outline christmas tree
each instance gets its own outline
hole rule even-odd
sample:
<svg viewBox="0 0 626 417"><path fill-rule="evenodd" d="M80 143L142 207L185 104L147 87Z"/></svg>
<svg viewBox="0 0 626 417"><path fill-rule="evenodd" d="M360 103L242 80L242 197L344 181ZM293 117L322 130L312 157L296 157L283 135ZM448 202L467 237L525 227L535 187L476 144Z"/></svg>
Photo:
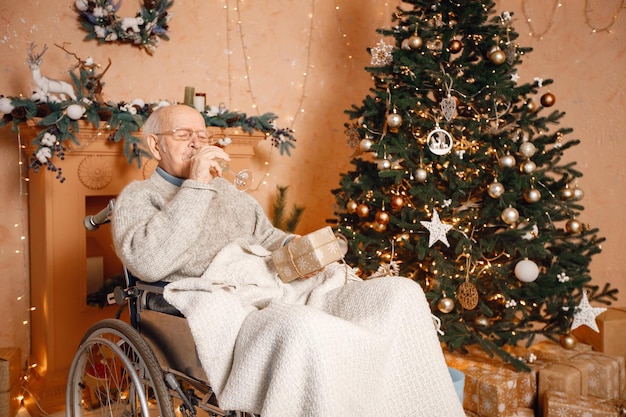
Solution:
<svg viewBox="0 0 626 417"><path fill-rule="evenodd" d="M344 174L336 191L338 232L347 238L349 250L345 258L364 278L391 275L402 275L417 281L424 289L434 314L441 320L441 341L451 350L462 350L473 343L522 369L526 365L507 350L507 346L530 345L538 334L563 343L577 325L594 325L599 310L591 307L588 300L610 304L617 292L608 285L601 289L590 284L589 266L593 255L600 253L602 240L597 229L581 221L583 191L576 184L582 173L576 169L576 163L563 161L564 152L581 141L567 138L573 129L557 126L564 113L551 108L557 99L548 89L553 80L534 79L533 83L521 83L516 69L531 49L518 45L511 12L496 14L494 1L465 0L447 1L409 0L395 10L391 29L377 29L382 36L377 46L370 48L371 66L366 67L375 83L362 103L347 111L352 122L345 124L348 143L355 149L354 170Z"/></svg>

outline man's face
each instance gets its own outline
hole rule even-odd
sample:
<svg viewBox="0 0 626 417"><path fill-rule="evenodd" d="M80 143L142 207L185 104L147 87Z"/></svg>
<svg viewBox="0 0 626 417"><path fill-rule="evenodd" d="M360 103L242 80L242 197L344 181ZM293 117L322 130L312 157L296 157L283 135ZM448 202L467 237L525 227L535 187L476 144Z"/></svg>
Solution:
<svg viewBox="0 0 626 417"><path fill-rule="evenodd" d="M163 134L149 136L149 146L153 156L158 160L159 166L171 175L181 178L188 178L190 170L190 159L196 149L203 145L200 142L197 134L193 134L190 140L186 141L176 139L172 132L177 129L189 129L193 131L202 131L206 129L205 122L201 114L191 107L184 105L176 105L169 108L161 109L166 112L161 115L161 129Z"/></svg>

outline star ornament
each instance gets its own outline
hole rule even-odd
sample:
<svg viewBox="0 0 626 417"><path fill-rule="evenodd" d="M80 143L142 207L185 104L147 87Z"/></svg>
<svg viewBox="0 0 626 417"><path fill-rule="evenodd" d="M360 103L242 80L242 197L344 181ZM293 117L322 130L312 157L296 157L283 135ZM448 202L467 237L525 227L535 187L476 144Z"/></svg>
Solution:
<svg viewBox="0 0 626 417"><path fill-rule="evenodd" d="M429 240L429 247L433 247L431 246L438 241L440 241L448 247L450 246L446 235L449 230L454 226L448 225L441 222L437 211L434 209L431 221L419 221L423 226L428 229L430 233Z"/></svg>
<svg viewBox="0 0 626 417"><path fill-rule="evenodd" d="M599 329L595 320L597 316L608 309L604 308L592 307L589 303L588 298L586 293L584 291L582 299L580 303L575 309L571 330L573 330L582 325L586 325L599 334Z"/></svg>

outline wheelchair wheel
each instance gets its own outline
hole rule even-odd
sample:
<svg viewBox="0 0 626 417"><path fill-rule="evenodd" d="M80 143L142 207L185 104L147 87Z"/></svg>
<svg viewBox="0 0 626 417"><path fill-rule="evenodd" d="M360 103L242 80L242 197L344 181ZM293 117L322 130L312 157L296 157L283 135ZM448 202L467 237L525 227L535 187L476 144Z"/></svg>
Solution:
<svg viewBox="0 0 626 417"><path fill-rule="evenodd" d="M66 417L96 416L123 417L144 416L142 417L174 417L174 411L169 390L165 384L161 368L153 353L145 341L135 329L124 322L114 319L106 319L97 323L87 331L72 362L68 379L66 397Z"/></svg>

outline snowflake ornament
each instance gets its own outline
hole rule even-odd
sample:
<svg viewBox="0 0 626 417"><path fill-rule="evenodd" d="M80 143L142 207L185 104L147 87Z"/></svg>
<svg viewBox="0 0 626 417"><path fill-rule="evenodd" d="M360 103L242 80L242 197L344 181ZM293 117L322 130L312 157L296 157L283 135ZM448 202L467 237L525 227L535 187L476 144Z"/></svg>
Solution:
<svg viewBox="0 0 626 417"><path fill-rule="evenodd" d="M400 270L399 266L396 261L392 261L388 264L381 264L378 268L376 272L369 277L371 278L375 278L389 276L398 276Z"/></svg>
<svg viewBox="0 0 626 417"><path fill-rule="evenodd" d="M376 46L371 49L371 65L378 67L381 67L389 64L393 61L392 52L394 48L393 45L388 44L383 40L381 39Z"/></svg>
<svg viewBox="0 0 626 417"><path fill-rule="evenodd" d="M448 247L450 246L446 235L449 230L454 226L448 225L441 222L437 211L433 209L432 221L420 221L421 224L428 229L430 233L429 240L429 247L433 247L431 246L438 241L440 241Z"/></svg>
<svg viewBox="0 0 626 417"><path fill-rule="evenodd" d="M596 317L600 314L607 310L606 308L592 307L589 303L587 293L583 291L583 296L579 305L575 308L573 320L571 327L571 331L575 329L582 325L585 325L589 327L594 331L599 333L599 329L596 322Z"/></svg>

